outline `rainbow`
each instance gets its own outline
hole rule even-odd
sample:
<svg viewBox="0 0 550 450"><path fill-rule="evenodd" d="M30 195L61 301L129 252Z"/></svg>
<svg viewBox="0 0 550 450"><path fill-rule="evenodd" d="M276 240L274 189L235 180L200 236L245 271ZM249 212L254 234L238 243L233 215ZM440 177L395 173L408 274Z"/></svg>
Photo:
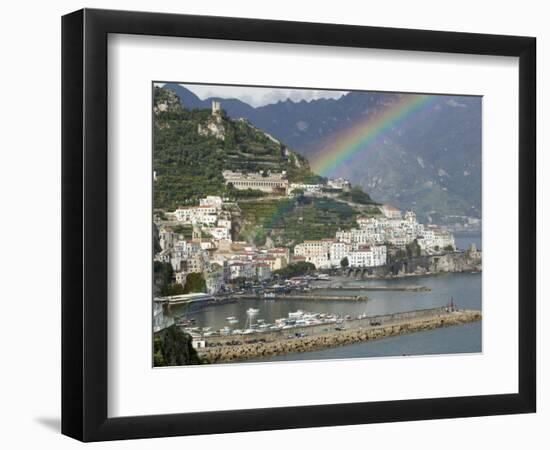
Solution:
<svg viewBox="0 0 550 450"><path fill-rule="evenodd" d="M372 115L348 128L339 132L325 144L318 155L311 163L312 171L324 176L332 175L336 169L362 152L374 148L373 144L388 131L397 125L407 125L407 121L412 121L418 113L427 110L438 97L434 95L404 94L402 98L388 106L377 114Z"/></svg>

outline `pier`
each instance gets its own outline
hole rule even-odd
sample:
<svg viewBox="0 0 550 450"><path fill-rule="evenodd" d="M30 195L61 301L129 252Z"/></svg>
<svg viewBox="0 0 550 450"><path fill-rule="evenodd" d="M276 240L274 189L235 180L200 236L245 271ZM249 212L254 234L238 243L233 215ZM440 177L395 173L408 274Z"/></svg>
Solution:
<svg viewBox="0 0 550 450"><path fill-rule="evenodd" d="M228 362L280 355L296 352L304 352L317 350L421 331L425 331L437 328L462 324L482 320L481 310L456 310L445 307L435 308L346 320L343 324L323 324L300 327L295 327L290 330L284 330L247 335L216 336L205 338L205 347L200 349L199 354L204 361L210 363Z"/></svg>
<svg viewBox="0 0 550 450"><path fill-rule="evenodd" d="M419 285L406 285L402 286L396 285L395 286L389 285L332 285L315 285L310 288L315 289L328 289L344 291L348 290L351 291L355 291L359 290L364 291L396 291L419 292L427 292L431 290L428 287Z"/></svg>
<svg viewBox="0 0 550 450"><path fill-rule="evenodd" d="M291 300L314 301L367 301L369 297L362 295L320 295L313 292L306 292L302 293L273 294L268 297L258 295L246 294L242 294L234 296L235 299L254 300Z"/></svg>

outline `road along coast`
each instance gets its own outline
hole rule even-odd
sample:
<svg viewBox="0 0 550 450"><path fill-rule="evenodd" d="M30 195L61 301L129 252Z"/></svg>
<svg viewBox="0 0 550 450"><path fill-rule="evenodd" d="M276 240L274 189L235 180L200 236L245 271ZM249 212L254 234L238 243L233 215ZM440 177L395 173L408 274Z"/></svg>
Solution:
<svg viewBox="0 0 550 450"><path fill-rule="evenodd" d="M211 338L206 341L206 347L199 349L199 356L204 363L235 362L264 357L282 355L297 352L306 352L341 346L410 333L463 324L482 320L481 310L456 310L443 307L358 319L347 320L344 326L334 326L318 325L292 329L290 335L288 330L262 334L253 338L244 335L240 336L222 337Z"/></svg>

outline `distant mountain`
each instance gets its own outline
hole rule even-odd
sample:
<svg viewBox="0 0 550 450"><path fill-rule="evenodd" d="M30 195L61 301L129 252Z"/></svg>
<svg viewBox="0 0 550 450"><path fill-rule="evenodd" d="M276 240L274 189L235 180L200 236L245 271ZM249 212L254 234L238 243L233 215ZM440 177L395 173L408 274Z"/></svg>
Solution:
<svg viewBox="0 0 550 450"><path fill-rule="evenodd" d="M375 200L392 203L401 208L413 207L423 220L429 218L439 222L453 215L481 217L481 99L476 97L439 96L428 112L415 116L414 121L389 128L377 142L351 160L333 168L325 175L334 176L344 176L365 189ZM220 100L225 111L232 118L244 117L259 128L268 132L308 158L313 163L330 138L360 121L373 117L402 98L399 94L372 92L351 92L338 99L323 99L295 102L288 100L255 108L237 99L201 99L180 84L170 84L165 86L177 93L186 108L209 108L212 100Z"/></svg>

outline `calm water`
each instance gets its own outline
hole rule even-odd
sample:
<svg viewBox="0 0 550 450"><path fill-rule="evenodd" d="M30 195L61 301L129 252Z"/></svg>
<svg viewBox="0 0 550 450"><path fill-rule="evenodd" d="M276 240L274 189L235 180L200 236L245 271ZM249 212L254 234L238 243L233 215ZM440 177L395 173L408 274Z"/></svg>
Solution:
<svg viewBox="0 0 550 450"><path fill-rule="evenodd" d="M471 243L475 243L477 248L478 249L482 249L482 238L481 234L454 234L455 239L455 243L458 249L466 250Z"/></svg>
<svg viewBox="0 0 550 450"><path fill-rule="evenodd" d="M272 324L277 318L287 317L289 312L301 309L305 311L355 316L361 314L375 315L442 306L448 303L452 297L459 308L481 309L481 274L463 273L465 274L447 274L392 280L351 281L351 284L390 285L420 285L428 287L432 291L425 292L367 291L368 302L279 300L273 301L257 300L241 301L237 303L209 307L189 315L195 318L197 326L210 327L214 330L229 326L225 318L234 315L240 322L231 327L242 329L246 327L246 310L251 307L259 309L258 318ZM283 361L311 359L339 358L378 356L393 356L407 354L431 354L481 352L481 322L470 324L395 337L320 351L266 358L261 361ZM348 291L324 290L323 293L338 295L365 295L365 291ZM182 315L185 311L181 308L173 308L174 315Z"/></svg>
<svg viewBox="0 0 550 450"><path fill-rule="evenodd" d="M318 351L285 355L247 361L248 362L267 362L335 359L393 356L412 355L434 355L464 353L481 353L481 321L463 325L437 329L381 339L369 342L355 344Z"/></svg>

